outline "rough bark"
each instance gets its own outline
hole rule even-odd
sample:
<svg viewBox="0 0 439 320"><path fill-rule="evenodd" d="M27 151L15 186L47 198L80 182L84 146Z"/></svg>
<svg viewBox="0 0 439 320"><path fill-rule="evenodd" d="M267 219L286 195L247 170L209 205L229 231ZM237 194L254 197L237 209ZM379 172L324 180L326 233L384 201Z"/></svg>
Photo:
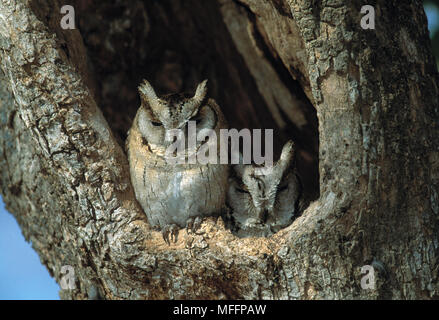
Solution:
<svg viewBox="0 0 439 320"><path fill-rule="evenodd" d="M211 1L114 1L96 4L86 0L75 1L79 30L60 30L59 2L55 1L0 1L0 176L2 197L49 272L60 282L62 265L74 266L77 279L75 290L61 290L61 297L77 299L100 296L107 299L226 298L322 299L419 298L438 298L439 214L439 125L438 76L429 41L426 20L421 1L374 1L377 18L376 30L362 30L360 24L362 1L225 0ZM309 193L320 195L292 225L269 238L239 239L225 229L221 219L209 218L196 236L181 230L178 243L167 247L159 233L151 229L133 194L126 157L121 145L139 102L135 88L144 76L164 92L190 89L202 78L210 79L210 94L222 108L233 128L274 128L277 146L292 136L300 147L299 165ZM368 263L376 268L378 279L375 290L362 290L360 268Z"/></svg>

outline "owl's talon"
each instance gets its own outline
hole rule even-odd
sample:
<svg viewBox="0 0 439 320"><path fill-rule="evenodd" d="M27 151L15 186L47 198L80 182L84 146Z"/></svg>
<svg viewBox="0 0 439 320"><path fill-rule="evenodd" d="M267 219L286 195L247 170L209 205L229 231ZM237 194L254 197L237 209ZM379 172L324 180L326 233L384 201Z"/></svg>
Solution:
<svg viewBox="0 0 439 320"><path fill-rule="evenodd" d="M172 225L166 225L162 230L162 235L165 242L169 245L170 245L170 242L176 243L177 242L178 232L178 227L174 224L170 224Z"/></svg>
<svg viewBox="0 0 439 320"><path fill-rule="evenodd" d="M186 230L189 235L190 231L191 233L193 229L194 221L195 219L192 217L191 217L187 220L186 225Z"/></svg>
<svg viewBox="0 0 439 320"><path fill-rule="evenodd" d="M179 229L177 226L178 225L173 224L172 226L171 224L171 242L172 240L175 244L176 243L178 239L178 235Z"/></svg>
<svg viewBox="0 0 439 320"><path fill-rule="evenodd" d="M170 245L169 238L169 230L168 226L164 226L166 227L163 227L162 231L162 235L163 239L164 240L166 244Z"/></svg>
<svg viewBox="0 0 439 320"><path fill-rule="evenodd" d="M200 227L203 220L201 217L197 216L198 217L190 217L187 221L186 227L187 233L191 233L189 232L195 233Z"/></svg>
<svg viewBox="0 0 439 320"><path fill-rule="evenodd" d="M201 217L197 216L194 221L193 230L194 234L201 226L201 222L202 224L203 220Z"/></svg>

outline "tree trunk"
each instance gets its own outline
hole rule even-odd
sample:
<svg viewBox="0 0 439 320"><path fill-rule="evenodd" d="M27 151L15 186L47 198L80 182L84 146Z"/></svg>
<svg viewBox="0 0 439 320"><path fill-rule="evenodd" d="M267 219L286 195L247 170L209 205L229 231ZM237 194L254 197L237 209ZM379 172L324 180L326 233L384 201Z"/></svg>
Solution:
<svg viewBox="0 0 439 320"><path fill-rule="evenodd" d="M358 299L387 298L394 299L439 298L439 129L438 75L431 49L422 1L375 0L376 30L360 28L362 1L228 0L101 1L77 0L73 2L78 30L62 30L59 1L0 0L0 170L1 191L8 210L14 214L24 234L59 284L63 276L62 265L74 267L76 289L59 291L63 299L105 298L110 299L257 299ZM292 225L269 238L238 239L225 228L221 218L208 218L195 236L181 229L177 243L167 246L158 231L153 231L133 194L126 155L122 145L139 104L137 86L144 77L162 92L190 91L200 79L209 79L209 95L219 103L232 128L274 128L276 155L286 140L293 137L299 148L298 166L308 195L315 200ZM369 264L375 268L376 288L363 290L361 267Z"/></svg>

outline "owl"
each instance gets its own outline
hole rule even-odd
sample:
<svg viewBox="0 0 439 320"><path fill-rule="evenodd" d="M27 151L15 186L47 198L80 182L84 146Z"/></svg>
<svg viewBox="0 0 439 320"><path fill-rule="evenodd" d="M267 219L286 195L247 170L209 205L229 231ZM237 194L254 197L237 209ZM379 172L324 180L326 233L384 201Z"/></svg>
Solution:
<svg viewBox="0 0 439 320"><path fill-rule="evenodd" d="M219 107L213 99L207 99L207 80L200 83L197 87L194 95L174 94L158 97L149 82L145 80L139 87L141 103L129 132L126 143L132 184L134 188L136 198L142 207L151 226L162 231L164 240L168 243L177 241L178 229L186 227L190 231L194 231L200 224L203 217L220 213L224 209L228 182L228 165L213 163L202 164L198 161L185 161L173 162L169 161L169 147L176 141L168 138L167 134L177 128L184 138L182 145L184 149L180 160L186 160L207 143L213 141L197 140L189 149L187 141L194 138L188 136L190 122L196 126L196 135L202 130L209 129L216 133L216 137L220 137L219 130L227 128L227 123ZM219 141L216 140L217 154L219 154Z"/></svg>
<svg viewBox="0 0 439 320"><path fill-rule="evenodd" d="M226 220L234 233L241 237L258 236L256 237L268 236L291 224L294 219L298 214L298 207L302 192L302 186L300 178L294 165L294 145L292 141L288 141L283 148L280 158L275 165L268 167L262 166L238 164L233 167L233 171L229 180L229 185L227 199L227 205L229 209Z"/></svg>

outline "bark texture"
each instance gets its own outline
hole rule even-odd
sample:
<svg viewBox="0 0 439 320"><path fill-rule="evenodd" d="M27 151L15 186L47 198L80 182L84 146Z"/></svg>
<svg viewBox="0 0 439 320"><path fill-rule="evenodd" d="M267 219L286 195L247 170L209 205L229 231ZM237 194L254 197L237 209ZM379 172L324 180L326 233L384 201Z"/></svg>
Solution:
<svg viewBox="0 0 439 320"><path fill-rule="evenodd" d="M104 1L75 0L74 4L79 30L61 30L59 1L0 0L0 180L3 199L41 259L59 283L63 264L75 267L77 289L60 291L62 299L106 298L111 299L265 298L274 299L424 299L439 298L439 124L438 75L428 36L427 24L421 1L375 0L376 30L363 30L360 25L362 1L224 0ZM126 156L121 146L139 104L136 87L144 77L163 92L190 90L202 79L209 78L209 94L222 108L232 128L275 128L277 154L287 138L295 139L299 147L299 166L308 194L318 197L292 225L269 238L239 239L225 229L221 219L208 218L197 235L181 232L177 243L167 247L159 232L152 231L133 194ZM362 265L374 265L378 282L374 290L365 290L360 287Z"/></svg>

